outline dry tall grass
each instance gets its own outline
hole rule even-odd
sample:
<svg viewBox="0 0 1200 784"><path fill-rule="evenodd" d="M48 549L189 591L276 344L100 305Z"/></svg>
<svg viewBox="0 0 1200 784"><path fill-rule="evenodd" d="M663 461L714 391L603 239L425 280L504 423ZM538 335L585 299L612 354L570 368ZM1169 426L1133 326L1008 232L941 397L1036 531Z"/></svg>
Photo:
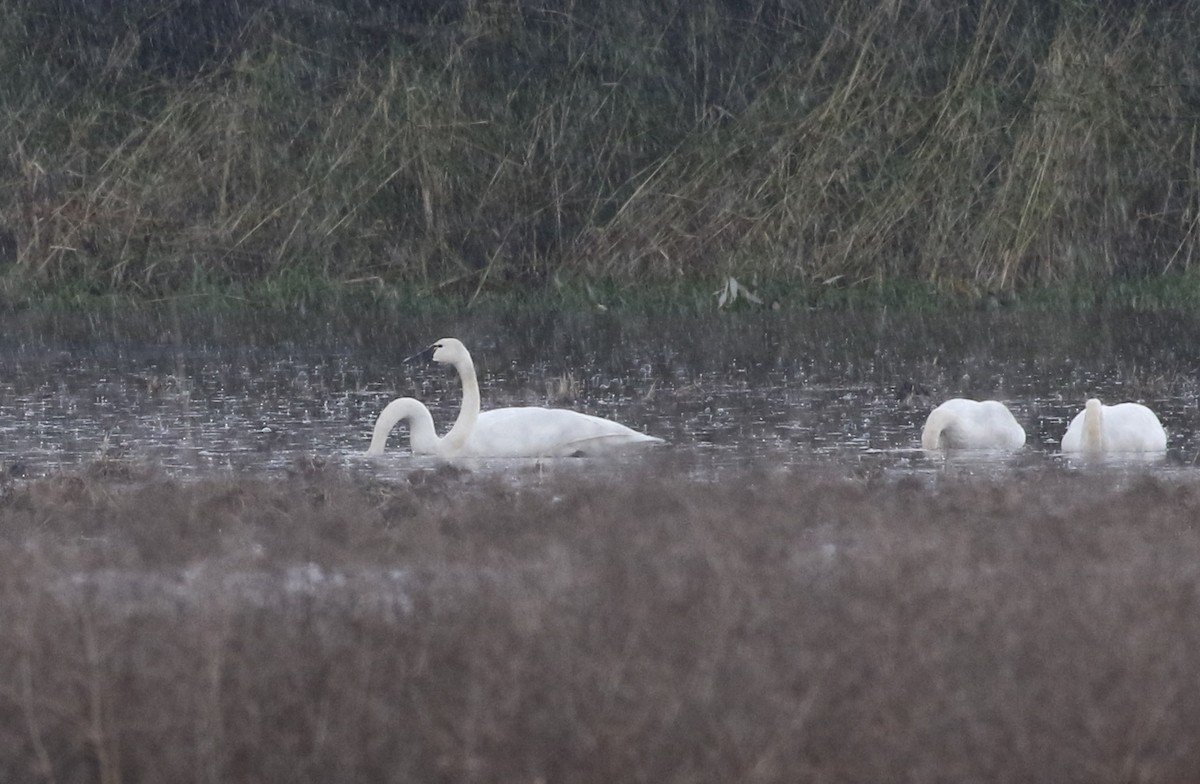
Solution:
<svg viewBox="0 0 1200 784"><path fill-rule="evenodd" d="M279 480L126 478L95 470L6 487L0 509L0 772L5 781L912 781L1079 782L1188 780L1200 764L1195 739L1200 703L1195 653L1200 642L1200 492L1190 483L1062 475L1003 480L851 480L801 474L772 477L745 474L714 485L654 474L620 482L543 480L526 487L443 470L394 485L317 472Z"/></svg>
<svg viewBox="0 0 1200 784"><path fill-rule="evenodd" d="M323 4L138 0L109 15L81 0L0 0L0 146L0 255L9 283L170 292L194 285L306 276L474 292L504 282L541 285L557 276L676 281L724 277L829 283L914 279L974 291L1192 267L1198 240L1197 90L1200 79L1200 12L1188 4L1058 2L901 4L885 0L834 4L781 0L580 4L499 0L421 4L342 0Z"/></svg>

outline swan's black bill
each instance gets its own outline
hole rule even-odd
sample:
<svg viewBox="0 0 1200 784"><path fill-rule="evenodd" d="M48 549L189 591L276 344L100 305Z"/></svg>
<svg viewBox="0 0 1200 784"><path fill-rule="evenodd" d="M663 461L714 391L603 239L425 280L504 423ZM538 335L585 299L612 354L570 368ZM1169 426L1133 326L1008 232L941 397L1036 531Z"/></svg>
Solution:
<svg viewBox="0 0 1200 784"><path fill-rule="evenodd" d="M408 357L403 360L404 363L417 362L423 362L427 363L432 361L434 352L438 345L434 344L420 351L413 355Z"/></svg>

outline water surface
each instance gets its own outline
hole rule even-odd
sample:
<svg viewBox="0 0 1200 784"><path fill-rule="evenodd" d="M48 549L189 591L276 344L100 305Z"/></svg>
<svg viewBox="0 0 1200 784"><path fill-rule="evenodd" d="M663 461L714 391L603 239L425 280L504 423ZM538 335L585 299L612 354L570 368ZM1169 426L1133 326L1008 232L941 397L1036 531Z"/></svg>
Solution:
<svg viewBox="0 0 1200 784"><path fill-rule="evenodd" d="M1000 466L1029 470L1063 460L1056 448L1068 422L1089 395L1111 402L1136 399L1154 408L1170 433L1169 454L1157 470L1186 471L1198 460L1196 368L1200 320L1190 315L1099 311L1068 314L986 311L924 316L883 311L799 313L745 312L678 318L620 316L610 312L528 315L465 312L455 319L411 318L396 312L313 316L185 312L178 305L130 314L115 311L88 315L6 314L0 320L0 458L8 469L35 475L106 456L150 463L187 477L226 470L276 472L310 457L381 472L399 472L431 462L409 456L404 430L395 431L382 461L362 459L374 418L388 399L406 394L426 401L443 433L460 404L457 380L448 368L401 361L438 337L458 336L473 350L486 408L508 405L558 405L613 418L671 442L653 460L670 459L692 471L717 472L729 467L824 465L840 470L928 470L943 465L919 450L919 429L931 405L950 396L1005 400L1028 432L1027 450L1009 458L956 458L963 470L991 471ZM905 397L906 383L929 391L929 396ZM536 463L515 470L546 470Z"/></svg>

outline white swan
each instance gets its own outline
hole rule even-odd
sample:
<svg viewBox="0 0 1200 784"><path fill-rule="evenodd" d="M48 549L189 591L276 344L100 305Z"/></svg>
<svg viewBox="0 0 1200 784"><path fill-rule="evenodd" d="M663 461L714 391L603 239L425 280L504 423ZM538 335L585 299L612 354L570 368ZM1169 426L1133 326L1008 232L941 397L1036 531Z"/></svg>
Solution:
<svg viewBox="0 0 1200 784"><path fill-rule="evenodd" d="M1135 403L1122 403L1110 406L1102 404L1098 399L1093 398L1086 401L1085 408L1073 418L1061 442L1062 452L1160 452L1166 450L1168 436L1154 412L1146 406Z"/></svg>
<svg viewBox="0 0 1200 784"><path fill-rule="evenodd" d="M955 398L946 401L933 410L927 419L922 432L922 447L927 450L946 449L1018 449L1024 445L1026 437L1025 431L1004 404L994 400L978 401L960 398Z"/></svg>
<svg viewBox="0 0 1200 784"><path fill-rule="evenodd" d="M390 402L377 418L368 454L377 455L383 452L389 432L401 421L407 421L410 431L410 445L414 454L431 454L443 457L555 457L608 455L663 442L661 438L646 435L613 421L569 410L537 407L507 407L480 413L480 394L473 363L465 346L455 338L445 338L430 346L433 361L454 365L463 384L463 405L453 427L444 437L437 437L430 412L423 404L412 398L400 398Z"/></svg>

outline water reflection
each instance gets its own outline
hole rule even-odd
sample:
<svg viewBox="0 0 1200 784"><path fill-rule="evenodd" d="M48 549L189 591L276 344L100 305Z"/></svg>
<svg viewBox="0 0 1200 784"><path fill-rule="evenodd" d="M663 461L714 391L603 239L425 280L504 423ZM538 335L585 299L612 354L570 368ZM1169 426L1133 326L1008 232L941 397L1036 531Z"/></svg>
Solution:
<svg viewBox="0 0 1200 784"><path fill-rule="evenodd" d="M1165 467L1190 470L1198 455L1195 430L1200 319L1180 314L1091 313L1062 315L985 312L923 317L887 313L745 313L678 319L618 316L608 313L522 315L468 314L459 319L408 318L399 313L282 319L180 312L178 307L157 312L82 316L21 314L2 317L6 340L0 348L0 461L37 473L103 456L129 457L187 475L220 470L279 470L310 454L358 466L375 416L390 398L410 394L428 404L441 430L453 420L460 399L456 378L442 366L401 365L400 359L440 336L457 335L471 348L481 379L485 408L509 405L559 405L614 419L672 442L667 457L704 472L731 466L792 467L817 463L845 470L1030 470L1066 461L1055 453L1062 433L1087 396L1144 402L1156 410L1171 436ZM929 456L917 449L922 421L934 403L952 395L1005 400L1028 433L1028 447L1016 456ZM400 470L419 464L406 454L406 436L399 431L390 439L393 450L374 470ZM908 394L915 386L929 389L929 399Z"/></svg>

